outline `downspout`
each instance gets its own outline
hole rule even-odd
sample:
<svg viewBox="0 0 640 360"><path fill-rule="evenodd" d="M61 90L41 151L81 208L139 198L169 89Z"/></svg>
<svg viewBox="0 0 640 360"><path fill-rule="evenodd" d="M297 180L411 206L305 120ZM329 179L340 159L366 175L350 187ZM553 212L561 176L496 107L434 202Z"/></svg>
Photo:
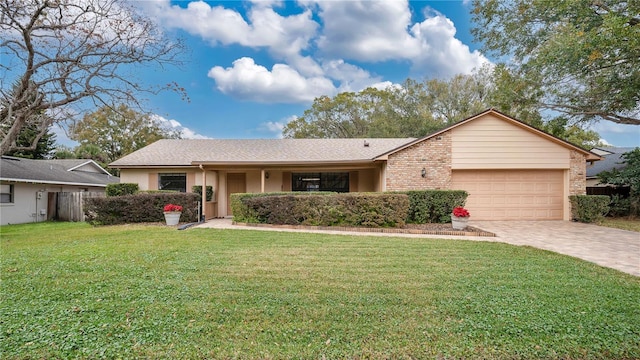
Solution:
<svg viewBox="0 0 640 360"><path fill-rule="evenodd" d="M199 219L199 222L205 222L206 220L206 197L207 193L206 188L206 172L202 164L200 164L199 167L202 171L202 191L201 193L202 197L201 202L202 200L202 210L201 219Z"/></svg>

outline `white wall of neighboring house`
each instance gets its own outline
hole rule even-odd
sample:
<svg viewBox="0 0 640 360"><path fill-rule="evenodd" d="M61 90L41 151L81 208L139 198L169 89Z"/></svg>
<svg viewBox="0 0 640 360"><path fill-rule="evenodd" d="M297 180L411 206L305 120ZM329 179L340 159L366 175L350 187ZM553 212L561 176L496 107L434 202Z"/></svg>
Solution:
<svg viewBox="0 0 640 360"><path fill-rule="evenodd" d="M2 183L5 184L12 184L14 189L13 203L0 203L0 225L16 224L45 221L47 219L48 199L48 193L53 192L74 192L87 191L104 192L105 188L101 187L79 186L73 186L46 184L12 183Z"/></svg>

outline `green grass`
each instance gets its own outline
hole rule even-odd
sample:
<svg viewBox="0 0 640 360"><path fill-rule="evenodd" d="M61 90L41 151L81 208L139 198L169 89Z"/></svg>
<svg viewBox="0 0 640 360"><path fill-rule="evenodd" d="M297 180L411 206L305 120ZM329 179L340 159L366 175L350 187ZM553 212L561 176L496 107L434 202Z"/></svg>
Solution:
<svg viewBox="0 0 640 360"><path fill-rule="evenodd" d="M599 225L608 227L621 229L631 231L640 232L640 218L636 218L632 219L630 218L624 217L622 218L605 218Z"/></svg>
<svg viewBox="0 0 640 360"><path fill-rule="evenodd" d="M0 359L87 358L343 359L477 358L488 359L640 359L640 278L565 256L526 247L483 242L204 229L180 231L159 226L119 226L94 228L84 224L47 223L1 227Z"/></svg>

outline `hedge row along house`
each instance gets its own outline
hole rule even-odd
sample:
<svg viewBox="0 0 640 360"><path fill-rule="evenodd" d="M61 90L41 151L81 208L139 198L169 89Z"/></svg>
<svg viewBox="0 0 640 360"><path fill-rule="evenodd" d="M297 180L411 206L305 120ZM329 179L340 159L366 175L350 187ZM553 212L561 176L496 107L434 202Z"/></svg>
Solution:
<svg viewBox="0 0 640 360"><path fill-rule="evenodd" d="M113 162L109 166L120 169L121 181L139 184L141 190L164 190L191 191L194 185L213 186L215 197L205 205L205 219L231 216L230 194L249 192L312 191L371 192L431 189L465 189L469 194L466 206L475 220L570 220L569 195L585 194L587 164L601 159L597 155L544 132L493 109L489 109L422 138L323 139L161 140Z"/></svg>

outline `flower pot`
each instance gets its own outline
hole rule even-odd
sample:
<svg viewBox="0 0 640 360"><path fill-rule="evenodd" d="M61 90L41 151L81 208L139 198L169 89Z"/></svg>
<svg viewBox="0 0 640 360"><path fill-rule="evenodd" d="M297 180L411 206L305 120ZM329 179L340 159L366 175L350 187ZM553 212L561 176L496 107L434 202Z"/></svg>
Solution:
<svg viewBox="0 0 640 360"><path fill-rule="evenodd" d="M165 219L166 223L166 225L171 226L178 225L180 219L181 213L182 212L164 212Z"/></svg>
<svg viewBox="0 0 640 360"><path fill-rule="evenodd" d="M462 230L468 226L469 217L458 217L452 214L451 216L453 229L460 230Z"/></svg>

